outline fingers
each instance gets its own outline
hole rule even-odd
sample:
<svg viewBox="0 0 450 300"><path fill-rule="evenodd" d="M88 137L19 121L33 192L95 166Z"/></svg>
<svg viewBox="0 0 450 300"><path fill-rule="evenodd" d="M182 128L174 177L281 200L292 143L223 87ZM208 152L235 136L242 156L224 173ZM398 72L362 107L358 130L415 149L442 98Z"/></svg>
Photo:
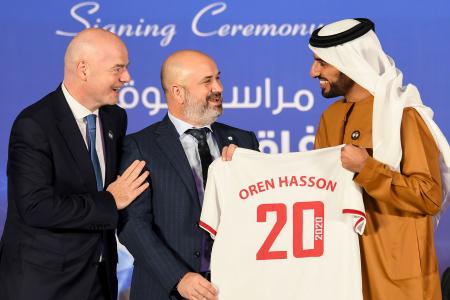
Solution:
<svg viewBox="0 0 450 300"><path fill-rule="evenodd" d="M365 148L353 145L345 145L341 150L341 162L343 167L348 170L357 173L359 173L365 164L366 160L370 156Z"/></svg>
<svg viewBox="0 0 450 300"><path fill-rule="evenodd" d="M206 295L210 300L212 296L213 297L212 299L217 295L217 291L215 287L212 284L212 283L205 279L201 281L200 280L199 284L203 289L203 293L201 293L205 296Z"/></svg>
<svg viewBox="0 0 450 300"><path fill-rule="evenodd" d="M352 150L353 149L358 147L352 144L346 144L345 146L341 148L341 152L346 151Z"/></svg>
<svg viewBox="0 0 450 300"><path fill-rule="evenodd" d="M131 197L130 202L137 198L139 195L149 187L149 183L146 180L150 173L149 171L144 171L141 175L134 173L135 171L139 170L143 170L138 167L137 166L131 175L130 174L129 180L133 180L129 185L131 192ZM134 176L136 176L139 175L138 177L134 179Z"/></svg>
<svg viewBox="0 0 450 300"><path fill-rule="evenodd" d="M136 189L137 188L146 180L150 173L148 172L150 171L146 171L141 174L141 175L131 182L130 186L132 189ZM131 175L130 178L132 177Z"/></svg>
<svg viewBox="0 0 450 300"><path fill-rule="evenodd" d="M133 181L137 178L138 178L142 171L145 166L145 161L138 161L138 163L135 167L130 174L127 179L128 180L132 182Z"/></svg>
<svg viewBox="0 0 450 300"><path fill-rule="evenodd" d="M215 295L206 288L200 285L198 285L194 288L195 292L195 296L199 299L214 299Z"/></svg>
<svg viewBox="0 0 450 300"><path fill-rule="evenodd" d="M149 187L149 183L147 182L146 182L140 186L136 189L134 191L132 196L132 200L133 200L139 196L144 191Z"/></svg>
<svg viewBox="0 0 450 300"><path fill-rule="evenodd" d="M112 194L114 199L116 203L117 208L120 210L125 208L149 187L149 183L146 180L150 173L148 170L142 172L145 166L145 161L135 160L130 165L123 173L120 177L119 175L116 180L110 184L108 186L106 190Z"/></svg>
<svg viewBox="0 0 450 300"><path fill-rule="evenodd" d="M226 147L223 147L221 155L223 161L224 160L225 162L226 158L226 154L228 150L228 146L224 146Z"/></svg>
<svg viewBox="0 0 450 300"><path fill-rule="evenodd" d="M123 173L120 177L124 179L127 179L133 171L139 164L140 163L142 162L138 160L135 160Z"/></svg>
<svg viewBox="0 0 450 300"><path fill-rule="evenodd" d="M237 147L235 144L230 144L229 146L225 146L222 151L222 160L227 161L231 161L232 159L232 157Z"/></svg>
<svg viewBox="0 0 450 300"><path fill-rule="evenodd" d="M211 283L200 275L201 274L195 273L190 272L185 274L177 286L177 289L181 295L185 298L189 299L202 300L217 300L217 291Z"/></svg>
<svg viewBox="0 0 450 300"><path fill-rule="evenodd" d="M194 294L196 295L192 295L191 299L196 300L206 300L207 298L202 296L201 294Z"/></svg>
<svg viewBox="0 0 450 300"><path fill-rule="evenodd" d="M197 299L205 299L212 300L216 299L216 291L212 285L212 284L205 280L206 281L206 285L205 283L200 283L194 287L194 294L193 296Z"/></svg>
<svg viewBox="0 0 450 300"><path fill-rule="evenodd" d="M350 153L352 149L353 145L346 145L342 148L341 149L341 161L344 167L350 157Z"/></svg>

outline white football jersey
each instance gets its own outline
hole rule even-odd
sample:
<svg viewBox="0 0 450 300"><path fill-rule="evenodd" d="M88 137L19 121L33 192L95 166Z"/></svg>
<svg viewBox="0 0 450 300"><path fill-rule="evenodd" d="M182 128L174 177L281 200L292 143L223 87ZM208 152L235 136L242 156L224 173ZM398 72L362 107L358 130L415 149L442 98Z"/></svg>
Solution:
<svg viewBox="0 0 450 300"><path fill-rule="evenodd" d="M342 146L312 151L271 155L240 148L235 151L232 161L226 162L219 159L210 165L201 218L200 226L209 232L215 240L212 251L211 262L212 282L218 287L220 300L262 299L353 300L362 299L360 256L358 234L362 234L365 224L365 212L360 188L353 181L353 173L346 170L341 166L340 154Z"/></svg>

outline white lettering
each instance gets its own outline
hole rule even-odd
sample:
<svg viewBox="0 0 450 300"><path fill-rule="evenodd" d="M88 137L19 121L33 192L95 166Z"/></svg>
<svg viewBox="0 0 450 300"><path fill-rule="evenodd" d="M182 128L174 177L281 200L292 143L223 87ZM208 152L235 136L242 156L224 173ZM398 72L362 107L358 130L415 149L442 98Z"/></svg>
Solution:
<svg viewBox="0 0 450 300"><path fill-rule="evenodd" d="M210 4L200 10L194 17L191 24L192 31L196 36L203 37L209 37L214 36L225 37L244 36L242 37L263 36L278 37L301 36L308 36L317 28L324 25L322 24L317 25L313 23L309 24L304 23L294 24L285 23L281 24L229 24L227 23L213 29L208 29L208 30L200 28L201 21L208 16L215 16L223 12L228 8L225 2L216 2L211 4ZM204 22L206 25L212 22Z"/></svg>
<svg viewBox="0 0 450 300"><path fill-rule="evenodd" d="M131 23L117 24L113 23L103 24L100 17L95 18L95 21L89 22L88 17L98 12L100 8L100 4L96 2L82 2L73 6L70 10L70 14L73 19L81 23L82 27L80 31L86 28L102 28L111 32L121 37L146 37L161 38L160 45L162 47L168 46L171 42L176 34L176 24L171 24L162 25L156 24L146 24L145 19L141 18L139 20L136 24ZM79 31L72 32L61 30L56 30L56 35L65 36L75 36ZM83 8L88 8L87 12L87 16L82 16Z"/></svg>
<svg viewBox="0 0 450 300"><path fill-rule="evenodd" d="M207 12L215 8L217 8L218 9L212 11L211 14L213 16L218 14L224 11L227 7L225 3L221 2L217 2L211 4L200 10L194 18L191 26L193 33L198 36L203 37L212 36L218 33L218 31L217 30L209 32L203 32L198 29L198 23L201 17Z"/></svg>

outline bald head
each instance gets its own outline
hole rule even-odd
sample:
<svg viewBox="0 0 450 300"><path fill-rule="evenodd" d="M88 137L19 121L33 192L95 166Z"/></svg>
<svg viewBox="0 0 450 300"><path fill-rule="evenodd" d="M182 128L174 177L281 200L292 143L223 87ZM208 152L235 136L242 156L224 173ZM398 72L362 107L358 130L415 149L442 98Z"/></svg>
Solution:
<svg viewBox="0 0 450 300"><path fill-rule="evenodd" d="M109 50L118 48L127 49L123 43L117 36L110 32L103 29L94 28L90 28L82 31L77 34L68 45L65 55L64 60L65 71L74 71L78 62L83 61L91 61L95 59L100 59L109 54Z"/></svg>
<svg viewBox="0 0 450 300"><path fill-rule="evenodd" d="M165 60L161 68L161 84L166 96L170 86L175 85L185 85L187 80L188 80L195 70L202 66L202 64L212 64L215 66L214 60L209 56L199 51L193 50L182 50L173 53Z"/></svg>
<svg viewBox="0 0 450 300"><path fill-rule="evenodd" d="M193 50L182 50L174 53L167 58L164 62L161 69L161 81L167 101L168 109L171 115L188 123L194 126L204 126L210 124L215 121L222 112L222 97L223 87L220 78L220 73L214 60L209 56L201 52Z"/></svg>
<svg viewBox="0 0 450 300"><path fill-rule="evenodd" d="M128 72L128 53L126 47L120 39L112 33L102 29L90 28L82 31L75 36L67 47L64 60L64 85L72 96L85 107L94 110L106 104L116 104L118 100L119 89L130 80L130 76Z"/></svg>

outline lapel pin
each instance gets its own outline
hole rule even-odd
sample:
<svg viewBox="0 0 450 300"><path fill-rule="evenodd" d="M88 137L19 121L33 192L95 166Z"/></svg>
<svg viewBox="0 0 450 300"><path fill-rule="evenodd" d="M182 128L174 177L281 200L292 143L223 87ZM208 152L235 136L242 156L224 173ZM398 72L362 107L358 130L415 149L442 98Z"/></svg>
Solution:
<svg viewBox="0 0 450 300"><path fill-rule="evenodd" d="M227 138L229 141L233 141L233 137L232 136L228 136Z"/></svg>
<svg viewBox="0 0 450 300"><path fill-rule="evenodd" d="M110 130L109 129L108 134L109 139L113 139L114 136L113 135L112 131Z"/></svg>

